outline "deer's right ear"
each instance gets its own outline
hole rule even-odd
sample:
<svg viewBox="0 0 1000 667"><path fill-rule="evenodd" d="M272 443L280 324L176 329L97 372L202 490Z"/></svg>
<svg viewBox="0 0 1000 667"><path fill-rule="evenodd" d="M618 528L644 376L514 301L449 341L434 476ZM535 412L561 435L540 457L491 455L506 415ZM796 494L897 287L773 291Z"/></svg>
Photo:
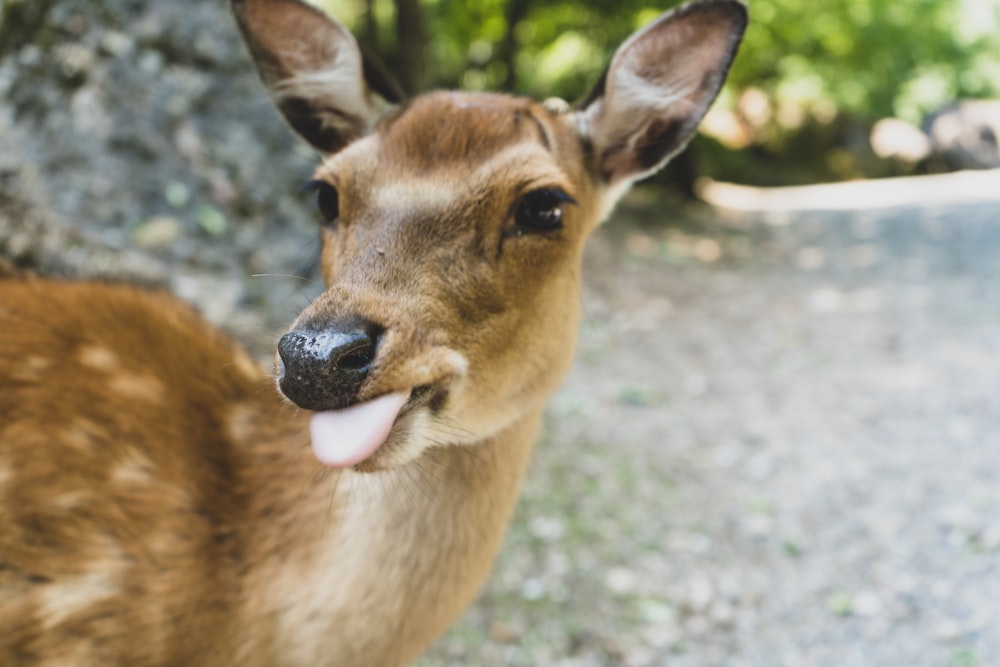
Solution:
<svg viewBox="0 0 1000 667"><path fill-rule="evenodd" d="M277 106L291 127L314 147L326 154L335 153L352 141L369 133L380 117L404 99L398 85L373 63L364 57L358 44L347 28L318 10L298 0L231 0L234 15L261 78L270 90Z"/></svg>
<svg viewBox="0 0 1000 667"><path fill-rule="evenodd" d="M590 141L597 156L597 164L603 178L608 184L625 184L654 172L685 146L721 88L747 25L747 9L739 0L696 0L666 13L625 42L618 50L598 84L582 104L577 116L583 134Z"/></svg>

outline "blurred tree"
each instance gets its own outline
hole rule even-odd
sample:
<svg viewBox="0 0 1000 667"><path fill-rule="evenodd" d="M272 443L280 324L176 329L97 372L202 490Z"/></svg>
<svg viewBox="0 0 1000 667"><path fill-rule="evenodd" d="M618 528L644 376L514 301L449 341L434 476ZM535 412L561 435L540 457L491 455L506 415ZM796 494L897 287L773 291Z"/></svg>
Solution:
<svg viewBox="0 0 1000 667"><path fill-rule="evenodd" d="M396 10L396 30L398 46L395 59L391 63L392 69L399 79L404 89L412 93L423 89L426 72L424 62L426 38L424 19L419 0L395 0Z"/></svg>

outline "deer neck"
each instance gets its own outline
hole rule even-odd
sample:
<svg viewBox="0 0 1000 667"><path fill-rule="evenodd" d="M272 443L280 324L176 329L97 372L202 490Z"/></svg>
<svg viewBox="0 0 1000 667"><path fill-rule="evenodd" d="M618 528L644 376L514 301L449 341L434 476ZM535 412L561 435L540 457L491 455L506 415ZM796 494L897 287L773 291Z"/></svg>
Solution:
<svg viewBox="0 0 1000 667"><path fill-rule="evenodd" d="M248 511L248 598L244 600L241 646L248 649L240 664L252 665L270 660L288 666L321 664L335 650L341 666L389 667L408 663L447 627L476 594L498 550L515 504L540 420L540 407L485 443L436 448L402 468L372 474L322 469L312 458L300 420L279 439L259 445L247 489Z"/></svg>

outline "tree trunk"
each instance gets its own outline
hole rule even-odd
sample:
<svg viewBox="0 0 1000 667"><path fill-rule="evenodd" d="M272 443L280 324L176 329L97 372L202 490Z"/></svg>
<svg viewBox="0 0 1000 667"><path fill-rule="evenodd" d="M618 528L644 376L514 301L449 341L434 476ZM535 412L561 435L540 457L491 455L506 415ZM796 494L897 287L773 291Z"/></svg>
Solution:
<svg viewBox="0 0 1000 667"><path fill-rule="evenodd" d="M365 0L365 9L360 33L358 37L360 43L368 52L381 55L380 47L379 28L378 20L375 11L375 0Z"/></svg>
<svg viewBox="0 0 1000 667"><path fill-rule="evenodd" d="M519 46L517 41L516 30L517 24L526 17L532 0L510 0L505 16L506 22L506 30L504 38L498 49L498 60L506 66L506 74L501 86L504 91L512 92L516 90L518 84L517 67L517 55Z"/></svg>
<svg viewBox="0 0 1000 667"><path fill-rule="evenodd" d="M424 50L426 40L424 20L419 0L396 0L396 24L398 40L396 56L393 60L393 73L406 92L412 95L421 92L426 81Z"/></svg>

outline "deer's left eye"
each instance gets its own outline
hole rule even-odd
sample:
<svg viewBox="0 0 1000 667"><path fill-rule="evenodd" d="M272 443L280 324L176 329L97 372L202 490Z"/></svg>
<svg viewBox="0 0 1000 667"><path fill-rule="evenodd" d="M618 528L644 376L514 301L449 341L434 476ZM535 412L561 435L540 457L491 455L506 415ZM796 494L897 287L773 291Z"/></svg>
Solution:
<svg viewBox="0 0 1000 667"><path fill-rule="evenodd" d="M577 203L574 199L562 190L557 188L544 188L530 192L523 197L516 210L515 217L515 223L519 230L526 232L549 232L559 229L562 225L564 208L567 203Z"/></svg>
<svg viewBox="0 0 1000 667"><path fill-rule="evenodd" d="M339 196L335 187L325 181L319 180L314 180L307 183L304 189L317 192L317 204L323 224L327 226L331 226L335 225L339 216Z"/></svg>

